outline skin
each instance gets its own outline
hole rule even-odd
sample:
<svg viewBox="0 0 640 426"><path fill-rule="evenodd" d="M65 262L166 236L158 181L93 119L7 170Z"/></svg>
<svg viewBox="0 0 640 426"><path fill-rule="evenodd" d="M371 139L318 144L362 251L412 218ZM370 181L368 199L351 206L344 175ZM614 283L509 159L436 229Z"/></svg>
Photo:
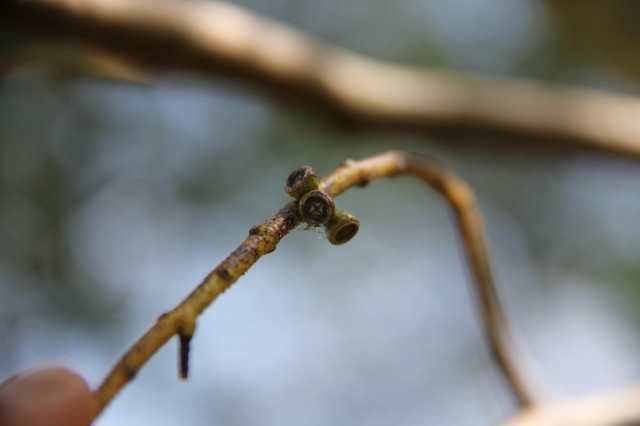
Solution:
<svg viewBox="0 0 640 426"><path fill-rule="evenodd" d="M0 386L0 425L5 426L85 426L90 425L93 418L95 406L95 399L86 382L79 375L63 368L53 368L35 372L27 373L12 377Z"/></svg>

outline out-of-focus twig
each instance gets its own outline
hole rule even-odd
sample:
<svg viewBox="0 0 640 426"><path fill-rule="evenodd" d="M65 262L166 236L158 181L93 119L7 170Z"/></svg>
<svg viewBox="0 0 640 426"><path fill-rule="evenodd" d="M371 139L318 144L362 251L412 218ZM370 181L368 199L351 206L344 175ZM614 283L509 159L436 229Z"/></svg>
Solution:
<svg viewBox="0 0 640 426"><path fill-rule="evenodd" d="M568 399L553 401L543 404L525 408L506 422L501 426L631 426L640 424L640 387L635 386Z"/></svg>
<svg viewBox="0 0 640 426"><path fill-rule="evenodd" d="M139 85L148 85L152 80L145 70L129 61L123 59L119 56L110 54L85 45L64 46L58 45L45 45L41 44L20 49L12 54L4 55L0 60L0 76L18 66L22 66L47 69L64 76L82 76L127 82Z"/></svg>
<svg viewBox="0 0 640 426"><path fill-rule="evenodd" d="M329 46L287 26L259 16L227 3L214 1L177 0L8 0L0 4L0 19L47 36L77 40L99 47L132 62L157 70L188 70L212 76L228 76L253 84L279 96L311 106L333 119L375 128L399 129L436 135L482 134L512 137L512 142L539 141L640 157L640 100L635 97L595 91L547 88L528 83L434 72L373 60L339 48Z"/></svg>

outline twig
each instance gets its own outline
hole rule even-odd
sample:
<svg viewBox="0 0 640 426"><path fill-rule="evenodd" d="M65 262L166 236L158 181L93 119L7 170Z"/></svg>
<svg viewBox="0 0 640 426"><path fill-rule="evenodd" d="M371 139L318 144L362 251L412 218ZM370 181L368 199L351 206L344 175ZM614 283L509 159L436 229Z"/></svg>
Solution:
<svg viewBox="0 0 640 426"><path fill-rule="evenodd" d="M640 424L640 387L636 386L606 392L602 392L565 400L554 401L535 406L525 408L506 422L501 426L631 426Z"/></svg>
<svg viewBox="0 0 640 426"><path fill-rule="evenodd" d="M520 402L526 406L535 404L543 399L534 380L530 376L530 370L525 364L523 355L519 350L510 330L495 287L486 241L482 217L477 206L473 193L464 181L436 164L425 159L402 151L392 151L357 162L348 162L342 167L320 181L320 188L335 197L352 186L362 186L376 179L403 175L415 177L423 181L443 195L453 208L464 241L467 258L481 307L482 318L493 354Z"/></svg>
<svg viewBox="0 0 640 426"><path fill-rule="evenodd" d="M251 13L231 4L216 1L166 0L6 0L0 3L0 18L4 16L6 23L20 26L47 36L68 39L93 45L129 61L156 70L188 70L212 76L226 76L250 83L293 102L301 102L338 121L373 128L396 129L445 136L474 135L510 137L514 141L544 142L610 152L640 158L640 100L635 97L588 90L552 89L520 82L433 72L370 59L342 49L329 46L287 26Z"/></svg>
<svg viewBox="0 0 640 426"><path fill-rule="evenodd" d="M299 223L294 203L290 203L279 211L262 225L252 228L246 240L206 277L202 283L179 305L171 311L159 317L155 325L148 330L127 352L113 368L95 392L97 402L97 416L117 393L132 380L140 369L172 336L178 334L181 338L181 376L186 376L187 368L185 355L188 355L188 341L195 329L196 318L212 303L215 298L227 289L263 255L272 252L280 240Z"/></svg>
<svg viewBox="0 0 640 426"><path fill-rule="evenodd" d="M183 302L170 312L161 316L156 323L118 362L95 392L98 400L98 414L119 391L131 380L150 357L174 335L181 336L181 374L186 377L187 367L188 345L195 328L196 319L215 298L229 287L263 255L272 252L280 240L303 220L312 226L327 226L331 243L342 244L355 235L359 223L349 214L334 210L332 198L355 186L363 186L376 179L404 175L419 178L441 193L450 203L454 210L465 242L465 247L482 309L482 315L491 346L498 362L519 401L526 407L540 400L527 376L508 329L493 281L484 235L482 220L471 191L459 178L422 158L401 151L391 151L360 161L347 161L335 171L318 182L310 168L304 167L293 172L286 181L285 190L297 200L289 203L265 223L250 230L248 238L217 267Z"/></svg>

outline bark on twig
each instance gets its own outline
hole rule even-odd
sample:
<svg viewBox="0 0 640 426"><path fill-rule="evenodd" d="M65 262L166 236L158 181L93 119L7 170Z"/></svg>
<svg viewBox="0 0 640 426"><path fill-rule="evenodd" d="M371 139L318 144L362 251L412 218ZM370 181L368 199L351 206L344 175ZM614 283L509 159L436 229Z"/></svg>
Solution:
<svg viewBox="0 0 640 426"><path fill-rule="evenodd" d="M457 177L425 159L401 151L391 151L360 161L347 161L335 171L319 181L314 181L315 175L310 177L311 185L302 185L311 190L306 195L317 192L324 194L332 205L332 198L352 187L365 185L376 179L399 176L412 176L424 181L444 196L453 208L464 240L467 257L480 304L482 316L491 348L515 395L522 405L531 406L541 399L517 348L504 315L493 281L489 256L486 245L482 220L472 192L466 184ZM274 250L278 242L304 218L304 209L298 205L306 198L304 193L292 193L296 198L263 224L251 229L246 240L219 265L183 302L170 312L161 316L153 327L122 357L95 392L98 402L98 414L108 403L136 374L152 355L174 335L180 336L183 344L181 370L184 376L187 370L188 343L195 329L196 319L216 297L229 287L263 255ZM350 214L342 218L349 223L349 227L356 226ZM294 179L290 175L285 190ZM303 175L296 171L292 176L297 178Z"/></svg>
<svg viewBox="0 0 640 426"><path fill-rule="evenodd" d="M291 28L223 2L183 0L9 0L0 4L0 17L4 15L6 21L43 34L89 44L156 70L189 70L211 76L227 76L249 83L292 101L312 106L333 119L375 128L399 129L436 135L482 134L513 137L513 143L540 141L640 157L640 100L635 97L585 90L550 89L531 84L432 72L370 59L342 49L326 45Z"/></svg>
<svg viewBox="0 0 640 426"><path fill-rule="evenodd" d="M246 240L206 277L202 283L179 305L171 311L159 317L155 325L148 330L115 365L95 392L97 401L96 417L119 391L134 378L142 366L174 335L180 336L183 353L180 369L182 377L186 376L188 349L188 344L183 337L193 335L197 317L223 292L228 288L263 255L272 252L280 240L298 224L299 220L292 202L274 215L262 225L252 228Z"/></svg>

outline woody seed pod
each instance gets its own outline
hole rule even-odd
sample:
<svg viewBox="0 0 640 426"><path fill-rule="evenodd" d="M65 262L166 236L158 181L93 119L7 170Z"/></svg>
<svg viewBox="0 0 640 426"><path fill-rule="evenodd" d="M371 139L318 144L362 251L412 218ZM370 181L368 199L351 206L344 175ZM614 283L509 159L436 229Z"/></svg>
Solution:
<svg viewBox="0 0 640 426"><path fill-rule="evenodd" d="M340 210L336 210L333 216L326 226L327 237L331 244L336 245L340 245L346 243L355 236L359 229L360 221L350 214Z"/></svg>
<svg viewBox="0 0 640 426"><path fill-rule="evenodd" d="M309 166L301 166L289 175L284 186L284 189L287 194L297 199L299 199L307 192L318 189L318 179L313 169Z"/></svg>
<svg viewBox="0 0 640 426"><path fill-rule="evenodd" d="M302 220L311 226L322 226L328 223L335 211L335 205L331 197L327 194L319 190L314 190L306 193L299 201L299 210Z"/></svg>

